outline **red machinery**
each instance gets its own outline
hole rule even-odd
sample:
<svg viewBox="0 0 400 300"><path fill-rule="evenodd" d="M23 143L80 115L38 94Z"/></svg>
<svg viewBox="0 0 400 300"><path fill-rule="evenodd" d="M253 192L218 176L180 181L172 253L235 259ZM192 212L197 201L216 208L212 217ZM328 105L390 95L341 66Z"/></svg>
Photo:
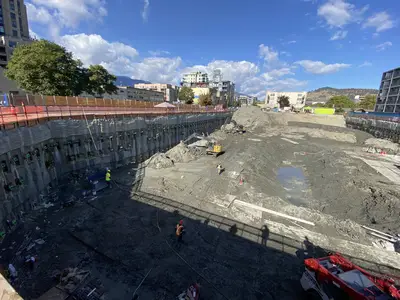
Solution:
<svg viewBox="0 0 400 300"><path fill-rule="evenodd" d="M308 299L337 300L342 299L367 300L400 300L400 291L396 288L392 279L376 276L369 273L363 269L355 265L343 257L339 254L334 254L329 256L317 259L313 258L305 259L304 263L306 268L300 281L303 288L308 294Z"/></svg>

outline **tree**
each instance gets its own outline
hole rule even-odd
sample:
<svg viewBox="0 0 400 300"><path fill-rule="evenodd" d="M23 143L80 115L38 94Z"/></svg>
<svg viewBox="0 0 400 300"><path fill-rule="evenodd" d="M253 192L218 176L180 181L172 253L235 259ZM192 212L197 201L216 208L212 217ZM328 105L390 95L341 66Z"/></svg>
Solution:
<svg viewBox="0 0 400 300"><path fill-rule="evenodd" d="M84 72L81 61L73 59L72 53L66 51L66 49L52 42L44 40L39 40L26 45L20 45L16 47L9 62L5 73L6 77L17 82L21 88L31 92L46 95L63 95L68 96L80 94L84 89L82 82Z"/></svg>
<svg viewBox="0 0 400 300"><path fill-rule="evenodd" d="M283 95L278 97L278 103L280 108L289 107L290 105L289 97L285 95Z"/></svg>
<svg viewBox="0 0 400 300"><path fill-rule="evenodd" d="M212 95L209 93L205 94L200 95L199 100L199 104L202 106L207 106L212 105Z"/></svg>
<svg viewBox="0 0 400 300"><path fill-rule="evenodd" d="M192 89L188 87L182 87L179 92L178 96L179 100L184 101L185 101L186 104L191 104L193 103L194 93Z"/></svg>
<svg viewBox="0 0 400 300"><path fill-rule="evenodd" d="M114 83L116 81L116 77L108 72L103 66L99 65L90 65L86 73L87 79L87 84L86 91L90 94L95 96L98 95L102 95L106 93L113 94L117 92L117 88Z"/></svg>
<svg viewBox="0 0 400 300"><path fill-rule="evenodd" d="M334 96L327 102L325 106L328 107L333 107L337 109L352 108L356 107L355 106L355 103L352 101L346 96Z"/></svg>
<svg viewBox="0 0 400 300"><path fill-rule="evenodd" d="M359 104L358 102L358 107L362 109L369 110L373 110L375 106L376 102L376 95L366 95L365 99L361 100Z"/></svg>

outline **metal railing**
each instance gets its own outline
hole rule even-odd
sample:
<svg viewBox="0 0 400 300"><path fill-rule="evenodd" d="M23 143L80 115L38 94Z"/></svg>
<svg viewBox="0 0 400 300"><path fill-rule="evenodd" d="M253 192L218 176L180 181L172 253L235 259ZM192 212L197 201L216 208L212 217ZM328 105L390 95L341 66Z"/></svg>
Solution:
<svg viewBox="0 0 400 300"><path fill-rule="evenodd" d="M2 102L7 106L0 106L0 125L1 129L10 129L22 126L33 126L37 124L57 119L111 118L121 116L143 116L196 113L227 112L220 107L203 107L196 105L179 104L172 108L159 108L153 107L162 102L156 102L129 100L101 99L97 98L68 97L48 96L37 96L28 95L24 96L13 96Z"/></svg>

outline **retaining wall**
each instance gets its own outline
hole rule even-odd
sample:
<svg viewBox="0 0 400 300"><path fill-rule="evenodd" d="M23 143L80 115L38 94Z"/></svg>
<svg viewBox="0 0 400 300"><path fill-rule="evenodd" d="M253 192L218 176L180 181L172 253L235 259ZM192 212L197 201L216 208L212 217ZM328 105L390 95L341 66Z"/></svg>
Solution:
<svg viewBox="0 0 400 300"><path fill-rule="evenodd" d="M5 220L18 220L21 214L36 207L44 201L44 196L50 183L56 183L67 176L78 173L87 175L107 167L116 168L132 162L142 162L157 152L165 151L174 146L194 132L203 133L210 133L221 126L231 116L230 112L229 113L190 114L149 117L123 117L110 119L78 120L55 120L32 127L23 127L0 132L0 230L5 227Z"/></svg>
<svg viewBox="0 0 400 300"><path fill-rule="evenodd" d="M394 142L399 143L400 141L400 123L395 121L376 118L375 117L357 116L347 116L346 119L346 127L361 130L369 133L378 138L389 139Z"/></svg>

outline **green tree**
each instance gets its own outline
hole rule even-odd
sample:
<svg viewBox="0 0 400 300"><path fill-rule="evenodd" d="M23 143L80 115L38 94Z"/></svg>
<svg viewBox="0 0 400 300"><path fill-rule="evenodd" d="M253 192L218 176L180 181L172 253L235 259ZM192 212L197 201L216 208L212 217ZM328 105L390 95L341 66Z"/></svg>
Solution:
<svg viewBox="0 0 400 300"><path fill-rule="evenodd" d="M362 109L369 110L373 110L375 106L376 102L376 95L367 95L363 100L358 103L358 107Z"/></svg>
<svg viewBox="0 0 400 300"><path fill-rule="evenodd" d="M330 107L331 108L333 107L337 109L352 108L356 107L355 106L355 103L352 101L346 96L334 96L326 103L326 107Z"/></svg>
<svg viewBox="0 0 400 300"><path fill-rule="evenodd" d="M18 86L28 91L45 95L63 95L68 96L80 94L84 89L82 82L84 71L82 67L82 63L78 60L73 59L72 53L66 51L66 49L52 42L41 40L25 45L20 45L15 49L9 62L5 73L6 77L17 82Z"/></svg>
<svg viewBox="0 0 400 300"><path fill-rule="evenodd" d="M117 92L117 88L115 84L116 77L108 72L103 66L99 65L91 65L87 70L86 74L83 76L87 76L87 85L85 90L92 95L97 95L101 96L106 93L113 94Z"/></svg>
<svg viewBox="0 0 400 300"><path fill-rule="evenodd" d="M178 96L179 100L183 101L187 104L191 104L193 103L194 93L192 89L188 87L182 87L179 91L179 92Z"/></svg>
<svg viewBox="0 0 400 300"><path fill-rule="evenodd" d="M289 97L285 95L283 95L278 97L278 103L280 108L289 107L290 105Z"/></svg>
<svg viewBox="0 0 400 300"><path fill-rule="evenodd" d="M212 105L212 95L209 93L205 94L200 95L199 100L199 104L202 106L207 106Z"/></svg>

